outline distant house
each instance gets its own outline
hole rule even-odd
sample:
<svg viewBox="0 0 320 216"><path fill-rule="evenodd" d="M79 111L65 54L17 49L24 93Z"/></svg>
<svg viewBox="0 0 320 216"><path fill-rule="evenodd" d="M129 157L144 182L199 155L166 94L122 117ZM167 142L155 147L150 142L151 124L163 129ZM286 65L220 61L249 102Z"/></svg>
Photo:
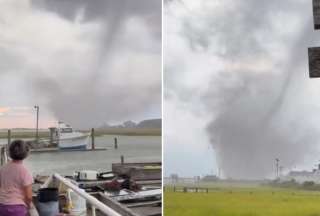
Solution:
<svg viewBox="0 0 320 216"><path fill-rule="evenodd" d="M203 177L200 179L203 181L216 181L220 179L215 175L207 175Z"/></svg>
<svg viewBox="0 0 320 216"><path fill-rule="evenodd" d="M290 180L294 180L299 183L302 183L308 181L312 181L316 183L320 183L320 170L318 169L311 171L292 171L288 173L288 175L282 177L281 180L290 181Z"/></svg>

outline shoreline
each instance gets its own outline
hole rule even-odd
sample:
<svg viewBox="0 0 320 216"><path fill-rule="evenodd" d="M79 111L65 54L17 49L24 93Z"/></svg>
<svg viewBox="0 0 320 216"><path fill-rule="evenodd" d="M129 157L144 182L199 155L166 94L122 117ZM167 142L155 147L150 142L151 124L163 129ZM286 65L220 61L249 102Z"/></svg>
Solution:
<svg viewBox="0 0 320 216"><path fill-rule="evenodd" d="M136 136L161 136L162 134L161 128L109 128L107 129L95 129L95 136L97 137L105 135ZM35 132L33 129L27 130L16 129L12 129L11 132L11 138L34 138L35 136ZM40 131L39 129L39 138L49 138L49 130L45 130L41 129ZM0 130L0 139L6 139L8 134L6 130ZM90 130L80 130L81 132L90 133Z"/></svg>

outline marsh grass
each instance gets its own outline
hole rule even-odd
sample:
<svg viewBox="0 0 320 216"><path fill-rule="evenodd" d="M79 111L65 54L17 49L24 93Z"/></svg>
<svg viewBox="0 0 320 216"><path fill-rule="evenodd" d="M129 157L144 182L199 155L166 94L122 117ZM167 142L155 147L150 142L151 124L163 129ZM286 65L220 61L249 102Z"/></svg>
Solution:
<svg viewBox="0 0 320 216"><path fill-rule="evenodd" d="M161 129L159 128L112 128L108 129L96 129L95 132L96 137L97 136L110 135L114 135L135 136L161 136ZM35 138L35 131L31 130L26 130L24 131L12 129L11 134L12 138ZM39 137L42 138L49 139L49 131L39 131ZM7 131L2 130L1 132L0 130L0 139L6 139L7 137ZM83 130L83 132L91 133L90 132L89 130Z"/></svg>
<svg viewBox="0 0 320 216"><path fill-rule="evenodd" d="M235 187L219 187L211 188L208 193L193 193L173 192L173 187L168 187L164 193L164 215L169 216L196 216L200 215L209 216L320 216L320 192L287 189L283 189L266 187L239 188Z"/></svg>

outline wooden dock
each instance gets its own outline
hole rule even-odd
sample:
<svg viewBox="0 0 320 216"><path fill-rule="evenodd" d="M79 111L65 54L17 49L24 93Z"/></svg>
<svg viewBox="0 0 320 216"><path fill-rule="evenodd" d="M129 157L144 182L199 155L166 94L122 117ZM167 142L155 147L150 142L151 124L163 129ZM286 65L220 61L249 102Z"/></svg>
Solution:
<svg viewBox="0 0 320 216"><path fill-rule="evenodd" d="M136 181L139 180L145 181L150 180L161 180L162 178L162 174L161 176L162 170L162 163L160 162L148 162L144 163L113 163L112 166L112 171L117 174L120 175L126 174Z"/></svg>
<svg viewBox="0 0 320 216"><path fill-rule="evenodd" d="M47 153L64 152L71 152L78 151L76 152L82 151L80 152L87 151L105 151L108 149L106 148L97 148L97 147L93 149L92 148L84 149L61 149L56 147L52 147L50 148L43 148L35 149L31 149L31 153Z"/></svg>

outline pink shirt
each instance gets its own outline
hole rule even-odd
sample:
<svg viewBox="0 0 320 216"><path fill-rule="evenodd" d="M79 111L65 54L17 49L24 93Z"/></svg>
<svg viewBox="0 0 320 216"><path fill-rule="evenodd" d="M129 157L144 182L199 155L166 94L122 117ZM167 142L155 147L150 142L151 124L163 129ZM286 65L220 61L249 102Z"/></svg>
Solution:
<svg viewBox="0 0 320 216"><path fill-rule="evenodd" d="M10 205L17 205L21 204L26 205L24 199L25 201L25 194L23 188L25 186L29 185L33 183L33 179L31 174L28 169L24 166L23 162L19 162L8 162L7 164L0 168L0 202L1 204Z"/></svg>

